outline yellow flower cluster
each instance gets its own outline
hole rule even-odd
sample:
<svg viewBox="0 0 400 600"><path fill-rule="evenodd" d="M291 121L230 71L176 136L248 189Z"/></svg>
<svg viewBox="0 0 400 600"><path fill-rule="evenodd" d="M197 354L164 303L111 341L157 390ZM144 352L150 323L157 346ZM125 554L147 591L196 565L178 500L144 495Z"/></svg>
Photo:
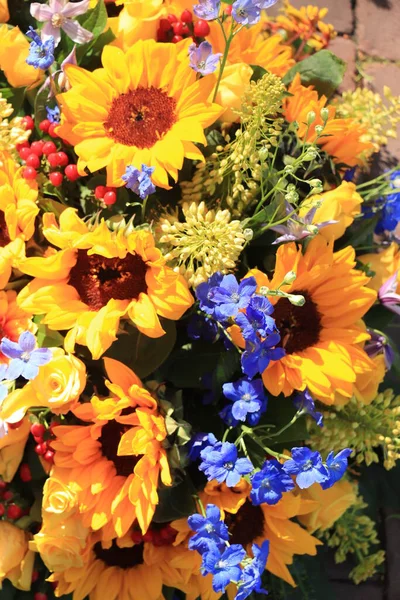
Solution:
<svg viewBox="0 0 400 600"><path fill-rule="evenodd" d="M6 150L11 154L15 154L16 145L20 144L28 140L30 134L30 130L26 130L21 117L15 117L10 120L9 117L13 114L14 110L11 104L4 98L3 98L0 91L0 150Z"/></svg>

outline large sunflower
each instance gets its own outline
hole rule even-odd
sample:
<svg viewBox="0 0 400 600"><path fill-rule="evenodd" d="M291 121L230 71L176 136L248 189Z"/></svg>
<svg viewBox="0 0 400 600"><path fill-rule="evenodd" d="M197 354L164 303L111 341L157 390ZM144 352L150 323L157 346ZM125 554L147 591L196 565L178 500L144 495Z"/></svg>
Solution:
<svg viewBox="0 0 400 600"><path fill-rule="evenodd" d="M53 329L69 330L65 340L65 348L72 353L76 343L87 345L96 360L104 353L116 338L121 317L129 317L142 333L151 337L159 337L165 334L157 315L176 320L192 305L193 299L183 278L165 265L165 261L160 251L155 248L153 236L149 231L137 230L125 236L123 232L110 232L104 221L92 230L76 215L73 208L68 208L61 214L59 227L52 212L43 215L43 232L48 241L62 250L45 257L34 257L23 260L19 265L20 270L36 278L23 288L18 297L18 302L21 308L34 314L45 314L43 322Z"/></svg>
<svg viewBox="0 0 400 600"><path fill-rule="evenodd" d="M102 56L103 68L92 73L71 64L65 68L71 90L58 96L62 109L61 124L57 130L59 135L74 145L79 158L78 167L82 172L86 167L93 172L107 166L107 185L123 186L122 176L129 164L140 169L143 163L155 168L152 178L155 184L165 188L169 187L168 174L176 181L185 157L196 160L203 160L203 155L193 142L206 145L204 129L213 123L223 111L219 105L211 103L208 99L215 84L215 78L212 74L197 81L195 71L189 67L188 43L181 45L158 43L152 40L137 41L126 53L117 47L105 46Z"/></svg>
<svg viewBox="0 0 400 600"><path fill-rule="evenodd" d="M287 272L294 271L297 276L293 284L281 287L285 292L303 295L306 301L303 307L293 305L285 298L271 297L271 302L275 304L274 317L281 336L281 343L287 354L278 361L272 361L262 375L265 387L274 395L289 395L295 390L302 390L307 386L317 399L327 404L334 404L336 392L347 399L352 397L357 375L373 370L375 365L359 345L370 338L360 320L376 300L376 292L366 287L370 278L355 269L355 251L351 246L334 253L331 245L320 235L311 241L303 255L301 249L293 243L281 245L277 252L275 272L272 280L256 268L247 274L254 276L259 287L266 286L275 290L282 282Z"/></svg>
<svg viewBox="0 0 400 600"><path fill-rule="evenodd" d="M102 539L124 536L136 519L143 533L148 529L158 501L157 488L160 476L164 485L171 485L171 477L165 450L161 444L166 437L164 417L159 414L156 401L141 385L140 381L128 367L111 359L105 359L106 371L112 382L105 382L113 396L103 399L93 397L90 403L84 404L73 410L76 416L88 424L60 426L54 428L56 439L52 444L55 451L55 464L50 477L62 482L77 494L78 509L82 515L83 525L96 531L102 529Z"/></svg>

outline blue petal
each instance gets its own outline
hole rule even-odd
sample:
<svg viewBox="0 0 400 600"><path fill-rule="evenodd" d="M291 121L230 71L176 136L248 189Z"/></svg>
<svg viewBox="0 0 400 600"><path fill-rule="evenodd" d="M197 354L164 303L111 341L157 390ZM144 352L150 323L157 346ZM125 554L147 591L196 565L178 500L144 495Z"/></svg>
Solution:
<svg viewBox="0 0 400 600"><path fill-rule="evenodd" d="M53 356L53 354L50 348L40 348L33 351L30 357L29 362L36 366L41 366L46 364L50 362Z"/></svg>
<svg viewBox="0 0 400 600"><path fill-rule="evenodd" d="M14 380L21 376L23 370L25 365L24 361L23 361L18 358L12 359L8 367L7 374L7 379Z"/></svg>
<svg viewBox="0 0 400 600"><path fill-rule="evenodd" d="M36 378L39 372L39 367L33 364L29 361L30 362L25 362L23 368L21 372L21 374L25 379L30 380Z"/></svg>
<svg viewBox="0 0 400 600"><path fill-rule="evenodd" d="M23 352L30 353L35 349L36 345L36 339L34 335L29 331L26 331L20 334L19 338L18 343Z"/></svg>
<svg viewBox="0 0 400 600"><path fill-rule="evenodd" d="M0 345L0 349L3 354L9 358L14 359L20 358L23 352L18 343L12 341L7 338L3 338L3 339Z"/></svg>

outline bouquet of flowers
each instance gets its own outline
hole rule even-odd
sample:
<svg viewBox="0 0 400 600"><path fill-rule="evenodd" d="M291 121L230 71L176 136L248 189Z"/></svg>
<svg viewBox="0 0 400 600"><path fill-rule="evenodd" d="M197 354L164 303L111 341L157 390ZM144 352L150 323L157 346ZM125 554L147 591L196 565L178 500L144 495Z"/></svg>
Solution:
<svg viewBox="0 0 400 600"><path fill-rule="evenodd" d="M203 600L259 598L269 590L274 599L308 598L323 546L334 548L336 561L353 560L352 579L358 584L378 571L385 558L363 495L370 468L392 469L400 453L400 396L395 396L400 358L391 339L394 318L400 313L399 273L400 169L371 174L372 161L400 121L400 101L387 87L383 98L367 89L337 93L346 65L327 48L336 31L324 21L326 11L312 6L296 9L286 0L279 12L270 10L277 0L82 0L0 1L0 454L0 597L5 600L68 598L75 600Z"/></svg>

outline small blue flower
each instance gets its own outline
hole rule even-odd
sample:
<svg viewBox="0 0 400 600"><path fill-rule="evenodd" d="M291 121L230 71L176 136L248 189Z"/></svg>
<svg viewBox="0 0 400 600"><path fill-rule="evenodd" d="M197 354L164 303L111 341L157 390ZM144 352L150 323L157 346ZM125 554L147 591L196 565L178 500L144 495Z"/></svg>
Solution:
<svg viewBox="0 0 400 600"><path fill-rule="evenodd" d="M283 493L291 490L295 487L292 479L284 470L282 465L275 459L271 459L264 462L263 468L251 478L252 489L250 495L253 505L259 505L265 503L271 505L276 504L282 497Z"/></svg>
<svg viewBox="0 0 400 600"><path fill-rule="evenodd" d="M202 568L205 573L211 573L213 576L213 590L218 593L223 593L228 585L232 582L240 582L242 570L239 565L246 556L246 552L242 546L238 544L233 544L227 548L222 552L214 545L203 557L203 561Z"/></svg>
<svg viewBox="0 0 400 600"><path fill-rule="evenodd" d="M220 8L220 0L199 0L199 3L193 6L193 11L196 16L201 19L206 20L213 20L217 18L219 14Z"/></svg>
<svg viewBox="0 0 400 600"><path fill-rule="evenodd" d="M208 504L206 508L206 517L199 514L195 514L188 517L188 525L196 534L189 539L189 550L196 550L202 554L210 549L210 542L215 543L218 548L222 550L226 547L229 537L228 527L221 518L221 509L212 504Z"/></svg>
<svg viewBox="0 0 400 600"><path fill-rule="evenodd" d="M347 468L348 464L348 458L352 452L352 450L348 448L341 450L335 457L333 451L330 452L326 460L326 465L329 475L329 479L321 483L321 486L323 489L327 489L333 486L336 482L340 480L344 474Z"/></svg>
<svg viewBox="0 0 400 600"><path fill-rule="evenodd" d="M263 383L261 379L250 381L246 378L242 378L236 382L223 384L222 388L224 396L233 403L232 407L232 416L238 421L245 422L248 413L254 413L259 411L263 404L263 400L266 400Z"/></svg>
<svg viewBox="0 0 400 600"><path fill-rule="evenodd" d="M217 323L208 317L200 315L192 315L187 326L187 332L190 339L194 340L198 340L202 339L208 342L215 342L218 338L218 328Z"/></svg>
<svg viewBox="0 0 400 600"><path fill-rule="evenodd" d="M0 381L2 381L7 378L7 374L8 368L7 364L1 362L0 367ZM1 404L7 396L8 394L8 389L5 385L1 384L0 385L0 406L2 405Z"/></svg>
<svg viewBox="0 0 400 600"><path fill-rule="evenodd" d="M150 178L156 167L149 167L143 164L142 165L141 171L133 166L127 166L126 171L122 178L125 183L127 188L131 190L139 196L143 201L148 195L155 193L156 188Z"/></svg>
<svg viewBox="0 0 400 600"><path fill-rule="evenodd" d="M31 332L25 331L19 337L18 343L12 341L7 338L3 338L0 345L1 352L11 360L8 366L7 373L7 379L14 380L21 376L28 380L34 379L39 374L39 367L48 363L52 358L52 351L48 348L36 348L36 338Z"/></svg>
<svg viewBox="0 0 400 600"><path fill-rule="evenodd" d="M278 0L254 0L254 4L261 10L265 10L276 4Z"/></svg>
<svg viewBox="0 0 400 600"><path fill-rule="evenodd" d="M232 15L235 21L243 25L251 25L256 24L260 20L261 12L259 7L255 4L253 0L236 0L232 6Z"/></svg>
<svg viewBox="0 0 400 600"><path fill-rule="evenodd" d="M255 544L252 545L252 549L254 557L252 561L243 569L241 581L239 582L237 594L234 600L244 600L250 596L253 591L259 594L269 594L266 590L262 588L261 576L265 569L269 553L269 540L265 540L260 547Z"/></svg>
<svg viewBox="0 0 400 600"><path fill-rule="evenodd" d="M219 286L210 290L210 299L217 305L215 309L215 317L219 320L223 321L231 317L236 317L240 309L247 308L253 295L256 291L257 285L256 281L254 277L249 277L242 280L239 285L234 275L230 274L223 277Z"/></svg>
<svg viewBox="0 0 400 600"><path fill-rule="evenodd" d="M303 413L311 416L316 422L319 427L323 427L323 415L315 410L315 404L308 390L298 393L293 400L293 403L296 408Z"/></svg>
<svg viewBox="0 0 400 600"><path fill-rule="evenodd" d="M207 447L214 446L217 442L216 437L211 433L196 433L191 439L188 445L189 449L188 456L191 461L197 460L200 456L201 451Z"/></svg>
<svg viewBox="0 0 400 600"><path fill-rule="evenodd" d="M271 360L279 360L285 355L285 351L283 348L275 346L280 342L280 335L277 333L271 333L264 341L255 343L247 342L245 350L241 356L241 364L243 373L252 379L258 373L262 374L269 364Z"/></svg>
<svg viewBox="0 0 400 600"><path fill-rule="evenodd" d="M242 476L252 472L254 468L249 459L245 458L238 458L237 448L233 443L225 442L218 442L213 446L209 446L202 450L200 455L202 460L199 468L206 476L209 481L215 479L220 483L225 482L228 487L233 487L238 484Z"/></svg>
<svg viewBox="0 0 400 600"><path fill-rule="evenodd" d="M47 119L52 123L59 123L60 121L60 110L58 106L57 105L53 108L51 108L46 106Z"/></svg>
<svg viewBox="0 0 400 600"><path fill-rule="evenodd" d="M209 278L207 282L204 282L198 285L195 291L197 299L199 300L199 305L201 310L209 315L213 315L216 307L216 305L212 298L213 296L214 289L218 288L218 287L223 279L222 273L216 272Z"/></svg>
<svg viewBox="0 0 400 600"><path fill-rule="evenodd" d="M190 68L204 76L213 73L217 69L222 53L212 53L212 47L210 43L206 41L202 41L199 46L194 43L189 46Z"/></svg>
<svg viewBox="0 0 400 600"><path fill-rule="evenodd" d="M377 233L382 233L385 231L393 232L400 220L400 171L395 171L390 176L390 186L394 192L386 196L383 204L382 215L381 219L377 225L375 231Z"/></svg>
<svg viewBox="0 0 400 600"><path fill-rule="evenodd" d="M53 37L51 36L43 43L40 37L31 26L26 34L26 35L33 40L30 45L29 55L26 61L27 64L37 69L41 69L46 70L54 63L54 54L55 42Z"/></svg>
<svg viewBox="0 0 400 600"><path fill-rule="evenodd" d="M308 488L315 483L323 483L328 479L329 475L328 469L324 465L320 453L316 451L314 452L305 447L296 447L291 450L292 458L288 460L283 464L283 468L286 473L290 475L296 475L296 484L302 489Z"/></svg>
<svg viewBox="0 0 400 600"><path fill-rule="evenodd" d="M241 328L241 332L245 340L255 343L259 341L259 336L266 337L269 333L273 333L276 329L275 321L270 315L274 312L274 307L267 298L255 294L251 299L245 313L238 313L235 320L236 324Z"/></svg>

